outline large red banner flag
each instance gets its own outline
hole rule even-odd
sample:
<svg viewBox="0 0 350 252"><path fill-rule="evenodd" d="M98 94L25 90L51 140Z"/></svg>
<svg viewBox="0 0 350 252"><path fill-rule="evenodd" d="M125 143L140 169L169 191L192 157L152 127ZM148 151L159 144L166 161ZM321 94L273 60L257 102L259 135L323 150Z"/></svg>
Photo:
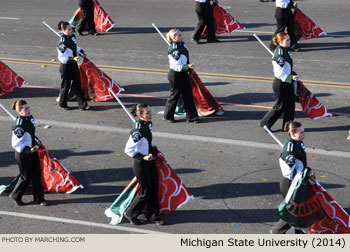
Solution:
<svg viewBox="0 0 350 252"><path fill-rule="evenodd" d="M304 113L309 117L314 120L332 115L325 106L321 103L319 101L305 86L301 81L297 81L296 94L298 95L300 103Z"/></svg>
<svg viewBox="0 0 350 252"><path fill-rule="evenodd" d="M187 188L182 181L176 174L168 163L164 157L164 154L160 152L156 146L154 146L154 151L157 157L155 160L156 166L158 170L159 192L159 201L160 215L164 215L169 213L179 208L185 204L190 200L194 198L190 191ZM134 196L139 192L140 186L135 176L128 185L112 204L105 212L106 216L111 218L110 224L116 225L116 224L120 223L123 217L123 214L131 203Z"/></svg>
<svg viewBox="0 0 350 252"><path fill-rule="evenodd" d="M117 94L124 90L122 87L101 70L91 61L86 57L84 57L83 61L79 66L81 82L82 89L84 93L86 98L88 97L94 101L104 101L114 99L114 96L107 90L110 88Z"/></svg>
<svg viewBox="0 0 350 252"><path fill-rule="evenodd" d="M216 34L219 34L227 32L227 33L231 33L238 29L246 29L243 25L239 23L237 19L235 18L229 13L218 3L213 5L213 15L216 22Z"/></svg>
<svg viewBox="0 0 350 252"><path fill-rule="evenodd" d="M301 37L305 39L317 38L318 37L326 34L320 27L307 16L299 9L296 9L294 13L295 17L295 30L297 38Z"/></svg>
<svg viewBox="0 0 350 252"><path fill-rule="evenodd" d="M83 189L83 185L80 184L73 176L70 171L63 166L51 153L45 146L41 144L37 151L39 158L42 172L41 177L42 184L44 192L48 192L63 193L69 194L73 192L79 188ZM5 191L10 193L14 188L17 182L20 175L12 180L10 184L6 185L0 185L0 194Z"/></svg>
<svg viewBox="0 0 350 252"><path fill-rule="evenodd" d="M337 203L321 185L317 181L312 187L313 191L315 192L323 210L326 215L323 219L319 220L309 227L309 233L328 234L341 234L350 233L350 217L348 213Z"/></svg>
<svg viewBox="0 0 350 252"><path fill-rule="evenodd" d="M94 12L94 17L95 27L96 31L108 32L115 25L113 21L102 7L98 1L97 0L93 0ZM68 22L74 26L78 24L82 16L82 12L81 8L80 8L75 11L75 12L73 16Z"/></svg>
<svg viewBox="0 0 350 252"><path fill-rule="evenodd" d="M8 94L19 88L24 84L28 84L25 80L4 63L0 60L0 96Z"/></svg>
<svg viewBox="0 0 350 252"><path fill-rule="evenodd" d="M229 33L229 34L239 29L246 29L243 25L239 23L237 19L235 18L229 13L218 3L217 4L213 4L213 16L216 23L215 28L216 26L216 34ZM206 36L206 28L208 27L205 27L204 32L203 30L202 36Z"/></svg>
<svg viewBox="0 0 350 252"><path fill-rule="evenodd" d="M222 107L212 95L202 82L198 75L197 74L194 70L191 70L189 74L193 97L195 104L197 107L197 113L201 116L207 116L216 112L220 112L223 113L224 111Z"/></svg>
<svg viewBox="0 0 350 252"><path fill-rule="evenodd" d="M79 188L84 188L73 176L70 171L63 166L49 151L44 145L40 145L38 149L38 154L40 161L42 172L42 184L44 192L68 193L68 194L73 192Z"/></svg>

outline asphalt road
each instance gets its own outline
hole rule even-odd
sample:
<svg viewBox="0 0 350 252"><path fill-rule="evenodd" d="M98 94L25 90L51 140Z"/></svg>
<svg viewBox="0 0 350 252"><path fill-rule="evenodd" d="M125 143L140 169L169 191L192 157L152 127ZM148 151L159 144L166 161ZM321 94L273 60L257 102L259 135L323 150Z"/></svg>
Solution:
<svg viewBox="0 0 350 252"><path fill-rule="evenodd" d="M62 112L55 103L60 83L58 70L56 46L58 37L42 24L42 20L54 27L59 20L68 20L77 8L77 1L65 0L8 1L0 0L0 58L30 84L0 98L1 103L8 108L14 99L23 98L27 100L37 121L37 134L49 150L68 168L85 188L68 195L47 194L46 199L51 203L47 208L33 205L16 207L6 194L0 196L0 220L2 233L44 233L97 234L150 233L154 232L203 234L207 233L228 234L266 234L278 219L276 208L282 199L279 192L280 169L278 163L280 146L257 124L275 101L271 86L272 71L269 53L252 36L255 32L267 45L275 28L274 3L261 3L256 0L219 1L247 29L219 36L221 43L195 45L190 42L191 34L197 21L192 0L159 0L139 1L101 0L100 3L116 24L110 32L96 36L77 36L78 44L92 61L126 90L119 97L128 108L139 102L150 103L153 113L154 142L165 155L166 159L196 198L167 216L168 225L160 227L153 225L134 227L127 223L111 226L104 212L132 179L132 161L123 151L132 122L116 101L90 103L92 111L78 111L76 102L69 103L75 110ZM306 129L306 144L309 164L316 172L318 180L349 213L350 206L349 190L349 124L350 108L348 104L350 92L349 71L349 0L338 0L333 3L321 0L298 1L300 9L315 21L328 35L324 37L300 42L302 51L293 53L295 70L307 86L335 116L313 121L305 116L297 104L296 120L302 122ZM182 119L176 124L167 124L158 113L163 110L170 89L166 76L168 66L166 44L152 26L153 21L164 34L174 26L182 31L189 48L190 58L203 82L224 108L225 115L202 118L200 125L188 124ZM18 172L10 142L11 120L4 112L0 112L0 185L9 183ZM282 123L280 119L273 128L277 137L283 142L288 136L279 130ZM29 192L24 197L24 201L30 202L32 198Z"/></svg>

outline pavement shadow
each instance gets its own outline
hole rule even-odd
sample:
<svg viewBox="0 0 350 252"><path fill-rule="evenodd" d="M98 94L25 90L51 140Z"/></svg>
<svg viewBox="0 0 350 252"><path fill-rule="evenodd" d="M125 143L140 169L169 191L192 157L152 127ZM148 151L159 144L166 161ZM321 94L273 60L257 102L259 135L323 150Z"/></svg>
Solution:
<svg viewBox="0 0 350 252"><path fill-rule="evenodd" d="M272 26L276 27L276 24L274 23L251 23L243 24L242 22L242 25L248 29L256 28L261 27Z"/></svg>
<svg viewBox="0 0 350 252"><path fill-rule="evenodd" d="M350 31L341 31L337 32L332 32L328 33L327 31L327 37L333 37L331 36L338 37L342 35L346 36L346 37L350 36Z"/></svg>
<svg viewBox="0 0 350 252"><path fill-rule="evenodd" d="M1 167L0 168L2 168L13 165L13 164L17 164L16 163L14 155L14 151L9 151L7 152L0 152ZM1 182L1 178L0 176L0 180Z"/></svg>
<svg viewBox="0 0 350 252"><path fill-rule="evenodd" d="M262 196L271 195L280 195L279 182L266 182L262 183L225 183L209 185L202 187L195 188L187 187L195 197L199 197L206 200L221 199L228 199L244 197ZM330 189L341 188L346 187L343 185L325 183L321 185L326 189Z"/></svg>
<svg viewBox="0 0 350 252"><path fill-rule="evenodd" d="M115 27L111 29L106 33L101 33L98 35L102 36L106 35L125 34L148 34L157 33L157 32L154 27L150 26L151 27ZM192 27L176 27L179 29L183 32L192 31L194 30L194 27L190 26ZM163 33L167 33L169 30L175 28L173 27L158 27L159 30Z"/></svg>
<svg viewBox="0 0 350 252"><path fill-rule="evenodd" d="M109 182L125 181L125 187L131 181L134 176L131 166L130 167L122 168L109 168L101 170L93 170L77 171L71 174L82 184L88 188L92 188L88 190L92 193L99 193L98 191L94 192L92 189L94 188L94 184L111 183ZM112 191L105 190L105 193L114 193L119 191L111 190Z"/></svg>
<svg viewBox="0 0 350 252"><path fill-rule="evenodd" d="M187 223L237 223L235 224L238 228L242 223L255 223L264 224L270 226L269 224L265 224L265 222L276 222L280 219L278 213L276 209L212 209L208 210L187 210L175 211L171 213L167 216L167 225L171 225Z"/></svg>
<svg viewBox="0 0 350 252"><path fill-rule="evenodd" d="M350 47L350 43L348 42L338 42L316 43L308 44L300 42L299 45L301 50L299 51L304 52L318 51L327 50L327 51L334 50L338 50L349 49Z"/></svg>
<svg viewBox="0 0 350 252"><path fill-rule="evenodd" d="M105 155L113 153L113 151L99 150L88 151L82 152L74 152L73 150L67 149L63 149L61 150L50 150L51 153L59 160L65 159L66 157L77 156L94 156ZM78 147L77 149L79 149Z"/></svg>
<svg viewBox="0 0 350 252"><path fill-rule="evenodd" d="M22 88L20 88L11 93L6 95L7 100L8 99L21 98L25 98L44 97L57 97L59 92L58 90L49 88L39 88L25 87L25 86Z"/></svg>
<svg viewBox="0 0 350 252"><path fill-rule="evenodd" d="M337 131L344 131L348 132L350 130L350 126L348 125L346 126L337 126L327 127L313 128L309 128L309 127L305 130L308 132L320 132Z"/></svg>
<svg viewBox="0 0 350 252"><path fill-rule="evenodd" d="M342 107L333 109L329 112L334 113L339 113L341 115L342 113L347 114L348 114L347 117L350 113L350 106L346 107Z"/></svg>

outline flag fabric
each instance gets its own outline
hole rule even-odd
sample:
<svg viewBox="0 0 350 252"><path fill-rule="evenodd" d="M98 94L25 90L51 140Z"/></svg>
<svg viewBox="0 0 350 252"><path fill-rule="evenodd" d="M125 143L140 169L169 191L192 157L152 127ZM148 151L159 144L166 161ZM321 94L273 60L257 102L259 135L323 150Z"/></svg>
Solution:
<svg viewBox="0 0 350 252"><path fill-rule="evenodd" d="M213 4L213 16L216 23L215 28L216 26L216 34L229 33L229 34L233 32L238 29L245 29L245 27L241 24L229 13L218 3L217 4ZM203 31L202 36L206 36L206 26Z"/></svg>
<svg viewBox="0 0 350 252"><path fill-rule="evenodd" d="M278 211L281 219L285 221L292 226L296 228L307 228L317 221L322 219L326 216L323 210L316 194L313 190L307 175L311 168L306 168L301 172L300 176L295 176L294 180L291 185L287 195L285 199L282 201L278 207ZM295 184L295 189L292 185Z"/></svg>
<svg viewBox="0 0 350 252"><path fill-rule="evenodd" d="M107 90L111 87L116 95L124 89L101 70L91 61L86 57L84 57L83 61L79 66L81 82L82 89L85 95L85 98L89 98L94 101L104 101L114 99L114 96Z"/></svg>
<svg viewBox="0 0 350 252"><path fill-rule="evenodd" d="M305 86L301 81L297 81L296 84L296 92L295 92L299 99L299 101L304 112L310 118L315 120L323 117L332 116L332 115L324 105L318 101L318 100Z"/></svg>
<svg viewBox="0 0 350 252"><path fill-rule="evenodd" d="M169 213L185 204L190 200L194 198L191 193L176 174L171 167L167 162L164 157L163 153L160 152L156 146L154 146L154 150L157 154L157 158L155 160L156 166L158 170L159 188L159 201L160 215L164 215ZM123 217L123 214L130 204L140 188L139 184L135 176L129 184L112 204L105 212L106 216L112 219L111 220L110 224L116 225L116 224L120 223Z"/></svg>
<svg viewBox="0 0 350 252"><path fill-rule="evenodd" d="M4 63L0 60L0 96L8 94L19 88L24 84L28 84L25 80Z"/></svg>
<svg viewBox="0 0 350 252"><path fill-rule="evenodd" d="M307 39L316 38L323 35L327 35L320 27L307 16L299 9L296 9L294 13L295 17L295 25L296 37L298 38L303 37L301 38Z"/></svg>
<svg viewBox="0 0 350 252"><path fill-rule="evenodd" d="M348 213L334 200L322 186L317 182L312 186L313 191L315 192L323 210L327 214L324 218L318 221L311 225L309 229L309 233L328 234L339 234L350 233L350 217Z"/></svg>
<svg viewBox="0 0 350 252"><path fill-rule="evenodd" d="M4 185L0 185L0 194L2 194L4 192L11 192L14 188L19 178L19 175L15 177L10 183L11 184Z"/></svg>
<svg viewBox="0 0 350 252"><path fill-rule="evenodd" d="M191 84L193 97L195 104L197 108L197 113L201 116L207 116L219 111L223 113L224 111L222 107L216 100L202 82L198 75L197 74L194 70L189 71L190 82Z"/></svg>
<svg viewBox="0 0 350 252"><path fill-rule="evenodd" d="M115 25L113 21L102 7L98 1L97 0L93 0L94 12L94 19L95 27L96 31L108 32ZM75 12L72 18L68 21L71 25L75 27L79 22L82 16L82 12L81 8L78 8Z"/></svg>
<svg viewBox="0 0 350 252"><path fill-rule="evenodd" d="M68 194L73 192L79 188L84 188L73 176L70 171L63 166L51 153L44 145L40 145L37 151L40 161L42 172L42 181L43 191L46 192L67 193Z"/></svg>
<svg viewBox="0 0 350 252"><path fill-rule="evenodd" d="M105 212L105 215L110 218L111 218L110 224L114 225L118 224L122 221L124 212L125 212L131 203L140 188L140 186L138 182L136 177L134 177L128 185L118 197L112 204Z"/></svg>
<svg viewBox="0 0 350 252"><path fill-rule="evenodd" d="M41 178L43 190L45 192L49 192L64 193L69 194L80 188L82 189L83 187L73 176L68 169L65 168L51 153L43 144L37 150L40 161L41 168L42 172ZM0 194L4 192L11 192L14 188L17 182L20 175L18 175L9 185L0 185Z"/></svg>

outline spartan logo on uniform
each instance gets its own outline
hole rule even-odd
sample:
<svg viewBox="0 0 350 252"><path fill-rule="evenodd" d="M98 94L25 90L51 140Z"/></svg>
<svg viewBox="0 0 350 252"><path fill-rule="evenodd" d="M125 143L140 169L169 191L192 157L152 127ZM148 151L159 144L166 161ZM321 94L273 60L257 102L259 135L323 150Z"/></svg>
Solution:
<svg viewBox="0 0 350 252"><path fill-rule="evenodd" d="M315 195L311 198L305 201L300 203L296 203L295 201L291 200L286 207L286 210L293 216L301 218L309 216L321 210L322 209L320 203L317 198L316 194L313 194Z"/></svg>

